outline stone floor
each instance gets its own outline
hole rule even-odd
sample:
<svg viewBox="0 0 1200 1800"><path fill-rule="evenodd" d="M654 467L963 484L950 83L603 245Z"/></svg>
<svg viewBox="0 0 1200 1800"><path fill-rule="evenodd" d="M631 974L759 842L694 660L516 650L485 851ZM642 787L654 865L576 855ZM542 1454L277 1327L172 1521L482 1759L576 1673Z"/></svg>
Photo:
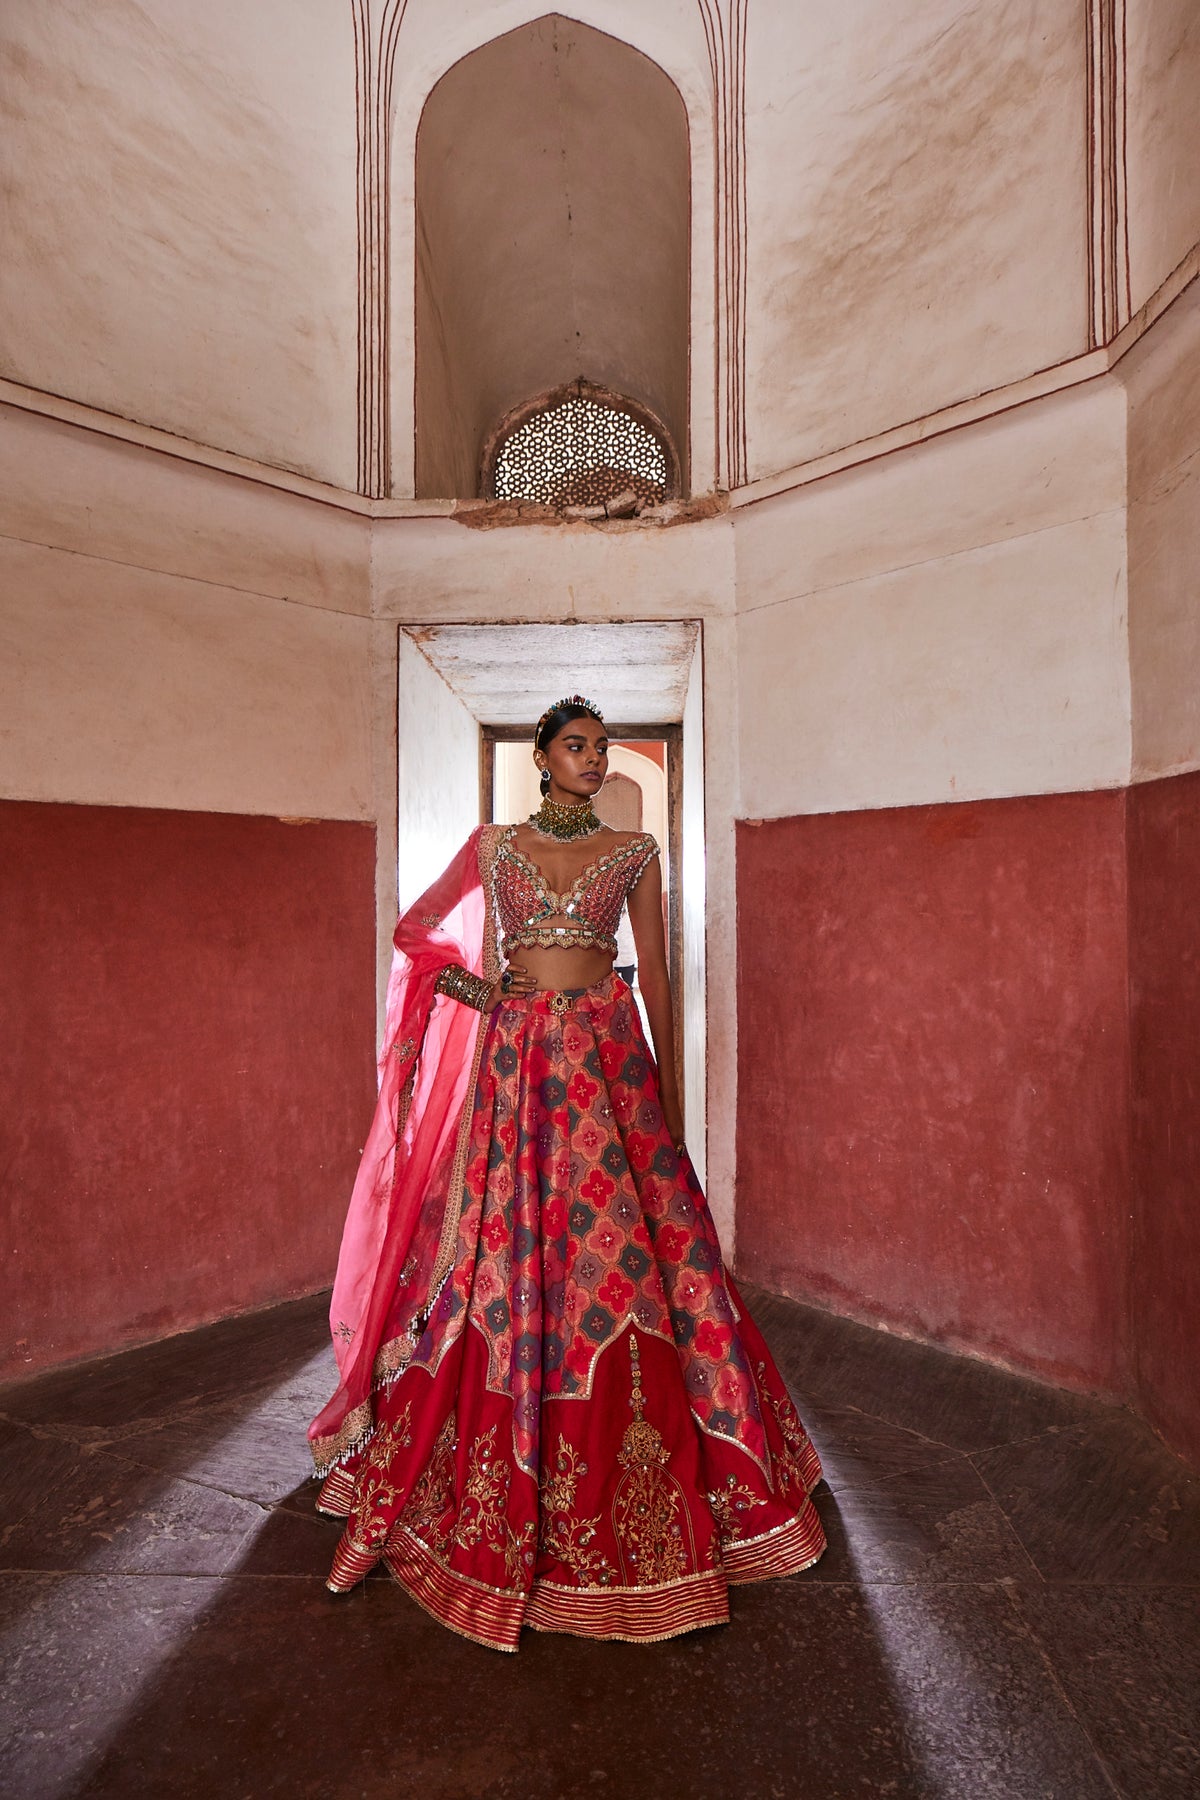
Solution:
<svg viewBox="0 0 1200 1800"><path fill-rule="evenodd" d="M518 1657L502 1657L442 1631L384 1576L337 1600L322 1587L337 1528L314 1516L303 1429L330 1386L322 1300L300 1302L0 1391L0 1792L24 1800L73 1795L430 1799L791 1800L875 1795L1060 1800L1122 1795L1151 1800L1200 1796L1200 1484L1130 1415L761 1295L755 1307L826 1463L819 1498L831 1550L808 1574L734 1592L732 1626L644 1648L528 1634Z"/></svg>

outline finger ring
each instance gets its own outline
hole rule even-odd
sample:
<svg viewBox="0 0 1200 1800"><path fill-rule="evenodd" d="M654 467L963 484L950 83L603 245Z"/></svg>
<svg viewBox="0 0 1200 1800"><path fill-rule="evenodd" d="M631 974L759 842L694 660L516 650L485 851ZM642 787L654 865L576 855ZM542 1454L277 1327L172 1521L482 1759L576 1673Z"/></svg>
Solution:
<svg viewBox="0 0 1200 1800"><path fill-rule="evenodd" d="M500 984L502 991L506 994L510 992L513 984L513 976L511 970L506 970L501 977Z"/></svg>

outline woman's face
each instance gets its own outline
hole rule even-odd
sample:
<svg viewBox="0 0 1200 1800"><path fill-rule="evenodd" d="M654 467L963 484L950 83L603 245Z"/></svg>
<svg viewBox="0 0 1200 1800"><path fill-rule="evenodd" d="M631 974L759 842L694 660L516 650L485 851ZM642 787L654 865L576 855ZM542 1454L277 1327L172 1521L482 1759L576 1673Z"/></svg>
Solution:
<svg viewBox="0 0 1200 1800"><path fill-rule="evenodd" d="M608 768L608 737L603 725L589 715L568 721L544 749L534 754L538 767L548 769L552 778L548 798L561 803L569 803L593 798L603 783Z"/></svg>

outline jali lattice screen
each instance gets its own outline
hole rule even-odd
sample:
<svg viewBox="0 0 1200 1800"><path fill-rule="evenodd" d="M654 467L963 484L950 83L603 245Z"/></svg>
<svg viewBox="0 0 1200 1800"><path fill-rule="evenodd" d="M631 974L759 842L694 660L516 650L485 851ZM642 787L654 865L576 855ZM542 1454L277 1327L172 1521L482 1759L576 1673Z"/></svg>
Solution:
<svg viewBox="0 0 1200 1800"><path fill-rule="evenodd" d="M494 485L496 498L525 499L555 506L598 505L631 487L645 502L659 502L667 496L668 462L664 447L655 434L632 414L590 399L574 397L551 403L522 422L501 445L495 458Z"/></svg>

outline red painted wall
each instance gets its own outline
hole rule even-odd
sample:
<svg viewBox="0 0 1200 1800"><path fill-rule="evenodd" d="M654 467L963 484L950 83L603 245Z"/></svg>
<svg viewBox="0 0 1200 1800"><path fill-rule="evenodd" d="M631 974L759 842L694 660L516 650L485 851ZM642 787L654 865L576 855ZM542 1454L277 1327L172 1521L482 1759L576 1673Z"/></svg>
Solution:
<svg viewBox="0 0 1200 1800"><path fill-rule="evenodd" d="M163 1335L320 1286L332 1279L342 1217L374 1094L374 830L367 825L134 809L0 802L0 1173L7 1217L0 1311L0 1375Z"/></svg>
<svg viewBox="0 0 1200 1800"><path fill-rule="evenodd" d="M738 828L739 1075L738 1266L763 1284L872 1321L981 1353L1067 1383L1120 1391L1126 1386L1123 1339L1128 1253L1129 1142L1124 794L1100 792L786 819Z"/></svg>
<svg viewBox="0 0 1200 1800"><path fill-rule="evenodd" d="M1193 773L1134 787L1129 794L1129 928L1133 1097L1134 1219L1130 1319L1139 1397L1147 1415L1184 1454L1200 1463L1200 1380L1197 1375L1200 1328L1200 774Z"/></svg>

